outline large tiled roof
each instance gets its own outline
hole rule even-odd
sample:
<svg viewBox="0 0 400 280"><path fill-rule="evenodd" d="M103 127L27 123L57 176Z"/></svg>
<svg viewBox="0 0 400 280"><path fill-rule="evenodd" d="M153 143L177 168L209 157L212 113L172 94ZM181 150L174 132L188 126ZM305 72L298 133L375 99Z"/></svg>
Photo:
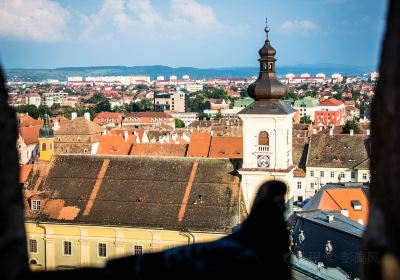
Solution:
<svg viewBox="0 0 400 280"><path fill-rule="evenodd" d="M208 157L211 141L212 136L208 133L193 133L191 136L187 154L188 157Z"/></svg>
<svg viewBox="0 0 400 280"><path fill-rule="evenodd" d="M29 145L30 144L38 143L39 142L38 138L39 134L39 132L42 126L40 125L37 125L33 126L19 127L19 133L23 139L25 144Z"/></svg>
<svg viewBox="0 0 400 280"><path fill-rule="evenodd" d="M325 100L320 103L320 106L339 106L344 104L343 102L338 100L334 98L330 98Z"/></svg>
<svg viewBox="0 0 400 280"><path fill-rule="evenodd" d="M43 222L72 223L100 225L111 225L178 230L185 228L194 231L228 232L237 224L239 212L238 202L239 192L239 177L235 173L237 162L226 159L167 158L110 156L59 155L54 157L47 167L33 169L24 187L26 196L39 197L43 200L43 212L26 209L26 219Z"/></svg>
<svg viewBox="0 0 400 280"><path fill-rule="evenodd" d="M134 135L128 135L128 138L126 139L125 140L123 136L115 135L102 135L99 142L99 146L97 150L97 154L106 155L129 155L132 145L136 143L136 136Z"/></svg>
<svg viewBox="0 0 400 280"><path fill-rule="evenodd" d="M243 158L243 138L241 137L212 137L210 150L209 153L209 157L212 158L239 158L237 159Z"/></svg>
<svg viewBox="0 0 400 280"><path fill-rule="evenodd" d="M347 187L340 185L334 185L329 184L321 188L305 206L302 211L308 211L320 209L321 210L330 210L335 211L348 210L349 214L349 218L356 222L362 219L363 224L367 224L368 218L369 208L369 204L367 196L365 192L366 187L364 186L359 187L351 186ZM352 201L359 201L361 208L360 210L355 210L352 204Z"/></svg>
<svg viewBox="0 0 400 280"><path fill-rule="evenodd" d="M318 134L316 135L312 135L310 139L309 150L307 160L307 167L319 167L342 168L354 168L369 158L369 140L368 136L362 135L355 135L351 136L346 134L334 135Z"/></svg>
<svg viewBox="0 0 400 280"><path fill-rule="evenodd" d="M185 157L187 149L187 144L178 144L170 143L172 144L164 143L166 144L156 143L141 143L133 146L132 150L130 154L132 155L139 156L147 156L180 157Z"/></svg>
<svg viewBox="0 0 400 280"><path fill-rule="evenodd" d="M267 100L265 101L258 101L251 104L239 112L238 115L245 114L265 114L286 115L291 114L295 112L295 111L291 106L280 100Z"/></svg>
<svg viewBox="0 0 400 280"><path fill-rule="evenodd" d="M65 125L55 132L55 135L75 134L90 135L102 133L104 129L100 126L89 121L86 118L82 117L77 117Z"/></svg>

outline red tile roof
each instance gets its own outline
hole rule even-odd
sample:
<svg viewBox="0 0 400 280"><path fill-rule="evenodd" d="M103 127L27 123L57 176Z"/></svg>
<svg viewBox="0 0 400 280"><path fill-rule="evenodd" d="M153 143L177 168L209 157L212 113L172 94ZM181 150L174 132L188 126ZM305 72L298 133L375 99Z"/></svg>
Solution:
<svg viewBox="0 0 400 280"><path fill-rule="evenodd" d="M18 122L20 127L34 126L38 125L42 126L43 123L42 120L37 120L33 118L26 114L22 115L21 114L18 118Z"/></svg>
<svg viewBox="0 0 400 280"><path fill-rule="evenodd" d="M187 154L188 157L208 157L209 152L211 143L211 135L207 133L193 133L191 136Z"/></svg>
<svg viewBox="0 0 400 280"><path fill-rule="evenodd" d="M241 137L212 137L211 142L211 146L209 154L210 159L211 158L243 158L243 138Z"/></svg>
<svg viewBox="0 0 400 280"><path fill-rule="evenodd" d="M136 142L136 136L133 135L129 135L127 140L126 142L123 136L113 135L102 135L100 138L99 146L97 150L97 154L108 155L129 155L130 152L133 144Z"/></svg>
<svg viewBox="0 0 400 280"><path fill-rule="evenodd" d="M368 202L366 195L361 188L342 188L340 189L329 189L325 190L320 201L319 209L324 210L343 210L345 209L349 211L349 218L357 222L362 219L364 225L366 225L368 220L369 207ZM355 211L351 203L352 200L358 200L361 204L361 210Z"/></svg>
<svg viewBox="0 0 400 280"><path fill-rule="evenodd" d="M338 100L334 98L330 98L330 99L325 100L320 103L320 106L339 106L344 104L343 102Z"/></svg>
<svg viewBox="0 0 400 280"><path fill-rule="evenodd" d="M25 144L29 145L30 144L38 143L39 142L38 140L39 132L42 126L43 125L37 125L35 126L19 127L19 133L23 139Z"/></svg>
<svg viewBox="0 0 400 280"><path fill-rule="evenodd" d="M162 156L181 157L185 157L186 152L187 148L187 145L183 144L171 144L149 143L139 143L141 144L136 144L133 148L131 152L131 155L140 156Z"/></svg>
<svg viewBox="0 0 400 280"><path fill-rule="evenodd" d="M24 165L20 165L19 179L19 183L24 184L27 179L33 167L33 164L28 164Z"/></svg>

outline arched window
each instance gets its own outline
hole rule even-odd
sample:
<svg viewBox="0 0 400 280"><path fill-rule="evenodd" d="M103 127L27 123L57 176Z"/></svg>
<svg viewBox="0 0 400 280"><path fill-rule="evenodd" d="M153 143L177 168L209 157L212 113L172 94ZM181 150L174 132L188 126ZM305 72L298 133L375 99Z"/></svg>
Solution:
<svg viewBox="0 0 400 280"><path fill-rule="evenodd" d="M262 131L259 133L258 140L258 145L269 146L269 136L267 132L266 131Z"/></svg>
<svg viewBox="0 0 400 280"><path fill-rule="evenodd" d="M47 147L46 148L46 143L42 143L42 150L45 151Z"/></svg>
<svg viewBox="0 0 400 280"><path fill-rule="evenodd" d="M31 259L29 262L30 265L37 265L37 261L35 259Z"/></svg>

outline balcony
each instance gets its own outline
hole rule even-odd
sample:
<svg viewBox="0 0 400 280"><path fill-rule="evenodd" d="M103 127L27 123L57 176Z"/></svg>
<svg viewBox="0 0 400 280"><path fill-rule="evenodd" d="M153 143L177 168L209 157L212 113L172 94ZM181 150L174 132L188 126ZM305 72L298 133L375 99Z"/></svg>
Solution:
<svg viewBox="0 0 400 280"><path fill-rule="evenodd" d="M257 145L257 151L260 152L269 152L270 150L270 146L262 145Z"/></svg>

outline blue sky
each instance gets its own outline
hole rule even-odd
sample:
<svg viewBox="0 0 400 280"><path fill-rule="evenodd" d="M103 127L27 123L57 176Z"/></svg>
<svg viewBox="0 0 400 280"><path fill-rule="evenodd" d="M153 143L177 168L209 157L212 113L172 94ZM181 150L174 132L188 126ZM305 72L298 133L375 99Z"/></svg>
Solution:
<svg viewBox="0 0 400 280"><path fill-rule="evenodd" d="M283 65L292 65L306 63L331 63L355 65L376 65L379 57L380 46L385 26L387 0L194 0L7 0L0 0L0 58L4 68L51 68L69 66L125 65L148 65L189 66L205 68L212 67L257 66L258 50L262 45L265 38L264 27L267 14L271 31L270 37L273 45L277 50L278 64Z"/></svg>

